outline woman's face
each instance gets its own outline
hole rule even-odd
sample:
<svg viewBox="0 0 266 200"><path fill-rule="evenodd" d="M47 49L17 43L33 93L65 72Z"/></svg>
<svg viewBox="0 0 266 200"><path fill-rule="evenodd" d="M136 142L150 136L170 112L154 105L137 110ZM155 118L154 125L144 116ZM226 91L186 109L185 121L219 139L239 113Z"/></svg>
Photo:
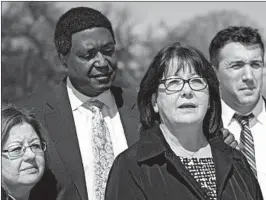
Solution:
<svg viewBox="0 0 266 200"><path fill-rule="evenodd" d="M158 90L157 96L155 98L154 111L159 113L161 119L161 123L164 123L166 126L171 127L177 125L183 125L202 124L204 118L208 108L209 102L209 91L207 86L203 90L197 91L192 90L188 84L189 83L185 83L182 90L177 92L168 92L166 89L164 84L160 84ZM187 80L194 77L199 77L195 70L188 66L183 67L185 68L180 69L176 75L174 70L169 69L168 72L162 79L166 79L172 77L181 78Z"/></svg>
<svg viewBox="0 0 266 200"><path fill-rule="evenodd" d="M32 152L31 148L27 147L23 156L18 158L9 158L8 153L2 153L2 182L8 189L15 188L21 186L26 186L33 187L40 179L44 173L45 163L44 153L37 153ZM29 146L37 143L41 140L36 133L32 126L27 123L22 123L11 128L9 135L7 139L2 146L2 150L6 150L10 147L15 147L19 145Z"/></svg>

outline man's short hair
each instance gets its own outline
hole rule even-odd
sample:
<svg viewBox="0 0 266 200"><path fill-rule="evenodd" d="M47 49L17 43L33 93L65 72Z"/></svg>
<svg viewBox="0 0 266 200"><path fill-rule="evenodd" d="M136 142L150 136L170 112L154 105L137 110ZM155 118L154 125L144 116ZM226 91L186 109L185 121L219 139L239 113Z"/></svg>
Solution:
<svg viewBox="0 0 266 200"><path fill-rule="evenodd" d="M54 41L58 54L60 54L67 55L69 52L71 48L72 44L72 35L75 33L88 29L97 27L101 27L105 28L109 30L115 42L115 38L111 23L102 13L98 11L88 7L77 7L69 10L60 17L56 25L54 37Z"/></svg>
<svg viewBox="0 0 266 200"><path fill-rule="evenodd" d="M261 38L260 34L259 34L257 29L253 29L252 27L238 26L229 26L229 27L218 32L211 42L209 48L210 61L212 65L218 68L219 63L218 58L219 60L219 51L227 44L233 42L238 43L236 42L240 43L245 46L249 46L259 44L260 47L262 51L262 56L264 59L264 45Z"/></svg>

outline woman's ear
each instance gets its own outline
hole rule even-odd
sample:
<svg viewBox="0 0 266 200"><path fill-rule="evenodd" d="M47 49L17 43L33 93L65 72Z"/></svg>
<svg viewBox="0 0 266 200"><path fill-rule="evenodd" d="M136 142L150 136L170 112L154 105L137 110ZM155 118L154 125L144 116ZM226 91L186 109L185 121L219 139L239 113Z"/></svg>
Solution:
<svg viewBox="0 0 266 200"><path fill-rule="evenodd" d="M159 111L157 103L157 97L156 99L157 95L155 94L154 94L152 96L152 105L155 112L156 113L160 112Z"/></svg>

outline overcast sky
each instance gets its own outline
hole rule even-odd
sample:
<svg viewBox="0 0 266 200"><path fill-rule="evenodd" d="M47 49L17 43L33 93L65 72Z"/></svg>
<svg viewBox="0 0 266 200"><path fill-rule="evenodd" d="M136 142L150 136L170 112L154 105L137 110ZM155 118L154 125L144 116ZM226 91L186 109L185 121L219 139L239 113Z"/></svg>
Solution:
<svg viewBox="0 0 266 200"><path fill-rule="evenodd" d="M113 2L114 6L122 7L124 6L129 7L132 11L133 16L140 24L138 25L140 28L147 27L147 24L157 24L160 20L164 20L167 24L171 26L175 25L179 25L182 20L190 19L198 15L204 15L211 11L226 10L238 10L241 14L246 15L251 19L257 23L262 30L261 30L264 34L266 31L266 2ZM58 6L62 7L66 11L72 7L81 6L87 6L101 10L101 5L106 2L58 2Z"/></svg>

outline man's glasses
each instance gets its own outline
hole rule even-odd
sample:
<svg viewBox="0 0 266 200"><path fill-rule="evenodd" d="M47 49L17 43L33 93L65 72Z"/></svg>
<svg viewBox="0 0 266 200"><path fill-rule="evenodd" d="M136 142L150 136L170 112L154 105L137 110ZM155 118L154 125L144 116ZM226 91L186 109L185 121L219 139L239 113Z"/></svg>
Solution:
<svg viewBox="0 0 266 200"><path fill-rule="evenodd" d="M182 90L186 82L192 90L197 91L199 91L205 89L207 86L207 84L204 78L198 77L194 77L186 80L181 78L170 78L161 80L160 83L164 84L167 91L173 92L177 92Z"/></svg>
<svg viewBox="0 0 266 200"><path fill-rule="evenodd" d="M8 153L8 156L11 158L19 158L23 156L27 148L29 147L33 153L38 154L42 154L46 149L46 143L42 141L37 141L28 146L25 146L21 144L16 144L9 146L6 150L2 150L3 153Z"/></svg>

